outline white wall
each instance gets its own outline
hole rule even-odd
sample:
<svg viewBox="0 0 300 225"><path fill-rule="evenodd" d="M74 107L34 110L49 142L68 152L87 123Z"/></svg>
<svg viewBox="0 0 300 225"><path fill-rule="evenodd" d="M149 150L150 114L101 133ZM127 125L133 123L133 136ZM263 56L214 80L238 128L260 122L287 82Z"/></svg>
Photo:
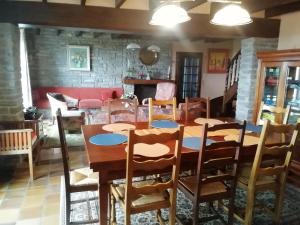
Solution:
<svg viewBox="0 0 300 225"><path fill-rule="evenodd" d="M280 31L279 37L278 50L287 49L293 49L300 48L300 27L299 23L300 19L300 12L297 12L288 14L281 16L281 20Z"/></svg>
<svg viewBox="0 0 300 225"><path fill-rule="evenodd" d="M202 72L201 93L200 97L209 97L212 99L223 95L225 87L226 73L220 74L207 74L207 67L208 49L211 48L229 49L229 55L230 57L236 53L240 49L238 46L239 41L237 42L229 41L217 43L207 43L203 41L189 42L191 41L183 41L179 42L174 42L172 46L172 79L175 79L176 69L176 52L199 52L203 54L202 67Z"/></svg>

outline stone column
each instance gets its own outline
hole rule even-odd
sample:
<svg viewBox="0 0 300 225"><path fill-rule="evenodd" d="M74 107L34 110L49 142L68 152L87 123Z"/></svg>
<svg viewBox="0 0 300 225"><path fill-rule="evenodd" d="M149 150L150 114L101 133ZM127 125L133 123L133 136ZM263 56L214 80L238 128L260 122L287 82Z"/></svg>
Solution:
<svg viewBox="0 0 300 225"><path fill-rule="evenodd" d="M256 55L257 51L269 51L277 49L278 39L262 38L250 38L242 40L241 46L241 64L239 70L239 77L237 98L236 115L236 119L243 120L252 121L253 115L253 109L255 98L256 85L256 81L258 62Z"/></svg>
<svg viewBox="0 0 300 225"><path fill-rule="evenodd" d="M0 121L7 121L20 120L24 119L23 111L22 98L21 80L20 59L20 45L19 41L20 37L19 32L19 28L15 25L7 23L0 23Z"/></svg>

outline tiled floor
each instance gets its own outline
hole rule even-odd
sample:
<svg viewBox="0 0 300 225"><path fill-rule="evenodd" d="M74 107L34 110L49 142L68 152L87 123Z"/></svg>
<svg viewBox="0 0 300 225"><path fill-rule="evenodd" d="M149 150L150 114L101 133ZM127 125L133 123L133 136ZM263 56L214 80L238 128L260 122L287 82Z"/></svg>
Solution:
<svg viewBox="0 0 300 225"><path fill-rule="evenodd" d="M60 176L63 175L63 168L60 156L61 154L59 149L43 149L41 152L41 163L34 167L34 172L35 180L32 182L29 181L29 172L27 160L25 156L21 159L17 156L1 157L0 162L0 225L59 225L60 205ZM71 168L78 168L86 165L86 156L82 148L70 148L69 151Z"/></svg>

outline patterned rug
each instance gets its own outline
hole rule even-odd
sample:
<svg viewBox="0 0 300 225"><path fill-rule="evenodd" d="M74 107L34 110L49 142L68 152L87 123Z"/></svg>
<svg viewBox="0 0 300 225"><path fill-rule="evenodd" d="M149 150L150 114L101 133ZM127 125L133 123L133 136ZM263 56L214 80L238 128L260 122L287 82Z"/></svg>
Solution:
<svg viewBox="0 0 300 225"><path fill-rule="evenodd" d="M60 144L58 129L57 123L53 124L52 123L52 122L45 120L43 124L43 129L45 137L44 141L43 148L47 149L48 148L53 148L62 146ZM67 133L66 135L66 139L68 146L83 146L84 144L83 138L81 132L80 134L80 130L78 130L71 133Z"/></svg>
<svg viewBox="0 0 300 225"><path fill-rule="evenodd" d="M285 195L284 206L282 212L282 225L299 225L300 215L300 189L297 188L291 185L287 185ZM99 209L98 205L98 201L86 201L79 204L72 204L71 221L78 221L96 219L98 218L98 213ZM177 216L182 220L183 224L191 224L192 202L186 198L182 192L178 191L177 200ZM131 224L156 225L160 224L156 221L155 212L147 212L145 213L137 214L131 216ZM255 225L271 225L272 223L271 216L264 211L256 208L255 211L253 223ZM265 204L270 208L273 206L274 196L270 191L257 195L257 201ZM96 196L98 192L87 192L81 193L72 194L72 199L74 200L91 198ZM240 207L245 205L245 190L237 189L236 206ZM124 216L123 211L117 203L116 207L117 217L117 224L124 224ZM209 215L208 207L204 204L200 204L200 217ZM217 220L205 223L208 225L217 225L222 224L220 221ZM164 218L168 219L168 210L163 210L162 214ZM62 212L61 221L61 225L64 225L64 213ZM61 206L65 203L62 191ZM234 224L240 225L242 224L235 219ZM221 212L226 219L226 214L222 211ZM63 210L63 207L60 208Z"/></svg>

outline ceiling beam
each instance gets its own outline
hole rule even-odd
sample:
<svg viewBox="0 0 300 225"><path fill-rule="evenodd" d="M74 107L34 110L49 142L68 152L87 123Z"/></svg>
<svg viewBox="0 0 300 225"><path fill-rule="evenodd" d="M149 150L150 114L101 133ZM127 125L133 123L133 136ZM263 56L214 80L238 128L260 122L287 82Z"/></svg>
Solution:
<svg viewBox="0 0 300 225"><path fill-rule="evenodd" d="M275 7L268 9L265 10L265 16L266 18L278 16L289 13L293 12L298 11L300 10L300 2L296 2L292 3L280 6Z"/></svg>
<svg viewBox="0 0 300 225"><path fill-rule="evenodd" d="M252 23L247 25L234 27L215 26L209 23L209 15L197 14L190 14L191 21L178 25L175 29L171 30L156 26L152 26L148 24L151 17L151 13L147 11L124 9L119 9L104 7L87 6L83 7L79 5L49 3L45 4L34 2L0 2L0 22L5 22L17 24L26 24L44 26L79 28L97 29L100 32L104 31L126 33L149 35L154 35L160 37L176 37L181 39L206 38L233 38L256 37L263 37L270 38L279 36L279 32L280 20L254 18Z"/></svg>
<svg viewBox="0 0 300 225"><path fill-rule="evenodd" d="M246 9L250 11L251 12L255 12L260 11L266 9L275 7L296 2L300 2L300 0L243 0L242 3Z"/></svg>
<svg viewBox="0 0 300 225"><path fill-rule="evenodd" d="M207 2L207 0L196 0L192 2L193 1L191 1L179 3L182 5L180 6L187 10L190 10L198 6Z"/></svg>
<svg viewBox="0 0 300 225"><path fill-rule="evenodd" d="M119 8L124 4L126 0L115 0L115 8Z"/></svg>
<svg viewBox="0 0 300 225"><path fill-rule="evenodd" d="M86 4L86 0L81 0L81 6L85 6Z"/></svg>

